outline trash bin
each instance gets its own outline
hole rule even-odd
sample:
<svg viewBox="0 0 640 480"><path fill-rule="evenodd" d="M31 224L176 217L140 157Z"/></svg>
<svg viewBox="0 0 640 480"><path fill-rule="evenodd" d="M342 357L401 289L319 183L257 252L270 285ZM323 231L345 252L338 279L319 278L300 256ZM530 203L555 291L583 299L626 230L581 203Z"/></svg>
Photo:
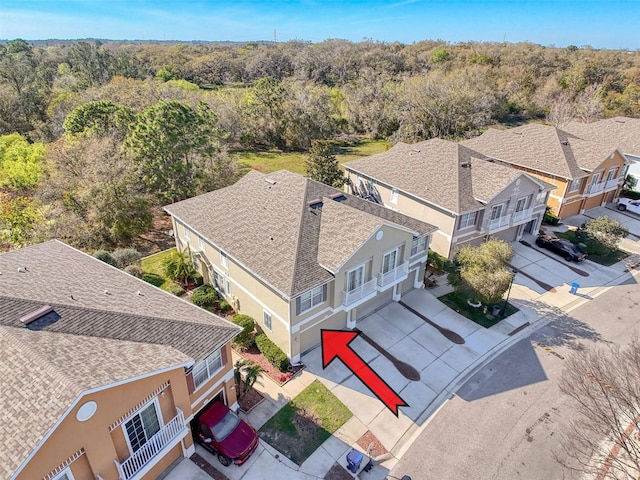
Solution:
<svg viewBox="0 0 640 480"><path fill-rule="evenodd" d="M356 450L352 448L352 449L347 455L347 469L353 473L357 473L363 459L363 454Z"/></svg>
<svg viewBox="0 0 640 480"><path fill-rule="evenodd" d="M492 308L492 314L494 317L499 315L501 309L500 305L494 305Z"/></svg>
<svg viewBox="0 0 640 480"><path fill-rule="evenodd" d="M571 285L570 293L575 295L576 293L577 295L577 291L580 286L578 283L574 282Z"/></svg>

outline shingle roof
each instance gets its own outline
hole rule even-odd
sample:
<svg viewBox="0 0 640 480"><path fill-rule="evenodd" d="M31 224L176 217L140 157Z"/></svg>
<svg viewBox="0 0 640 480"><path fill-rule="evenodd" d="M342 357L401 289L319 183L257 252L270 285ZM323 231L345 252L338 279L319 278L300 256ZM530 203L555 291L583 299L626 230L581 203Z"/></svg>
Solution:
<svg viewBox="0 0 640 480"><path fill-rule="evenodd" d="M590 140L606 146L612 150L618 147L623 153L636 156L640 156L640 119L625 117L616 117L605 119L590 123L572 122L562 126L564 130L587 140Z"/></svg>
<svg viewBox="0 0 640 480"><path fill-rule="evenodd" d="M267 175L254 171L249 173L234 185L167 206L165 210L187 225L200 235L216 245L258 277L288 298L292 298L315 286L325 283L333 278L330 272L321 266L318 257L322 210L309 208L309 203L343 193L344 199L340 204L368 213L416 232L421 235L435 232L436 227L387 209L380 205L344 193L339 190L290 172L283 170ZM356 224L351 229L368 231L366 227Z"/></svg>
<svg viewBox="0 0 640 480"><path fill-rule="evenodd" d="M0 344L4 345L0 364L0 459L0 477L7 478L15 471L74 401L85 391L170 367L177 367L201 359L208 353L230 341L240 330L237 326L57 241L51 241L0 255ZM27 327L19 320L46 305L52 306L53 311ZM35 411L38 416L37 421L32 421Z"/></svg>
<svg viewBox="0 0 640 480"><path fill-rule="evenodd" d="M555 127L539 124L530 124L525 126L504 130L490 129L478 137L464 141L463 145L486 156L512 165L526 168L567 179L574 179L581 178L588 175L581 168L589 170L603 162L614 149L609 149L608 153L603 154L603 147L587 141Z"/></svg>
<svg viewBox="0 0 640 480"><path fill-rule="evenodd" d="M473 157L478 155L458 143L439 139L432 139L413 144L398 143L385 152L349 162L345 164L346 168L377 180L457 214L481 209L482 205L474 199L471 173L471 169L462 167L463 164L469 163Z"/></svg>

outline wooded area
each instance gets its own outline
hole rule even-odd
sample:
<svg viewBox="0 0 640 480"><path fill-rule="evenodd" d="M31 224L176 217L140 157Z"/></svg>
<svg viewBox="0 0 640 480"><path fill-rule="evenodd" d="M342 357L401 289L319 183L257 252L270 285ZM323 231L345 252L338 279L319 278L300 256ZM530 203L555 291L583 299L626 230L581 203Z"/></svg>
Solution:
<svg viewBox="0 0 640 480"><path fill-rule="evenodd" d="M552 48L533 44L420 42L413 44L329 40L315 44L296 41L281 43L195 43L181 44L84 41L74 42L38 42L37 46L16 39L0 46L0 247L9 248L55 237L86 250L125 244L150 227L152 208L233 183L240 172L228 152L236 150L308 151L316 140L368 138L413 142L435 137L459 139L476 135L489 125L512 125L535 120L560 124L573 118L589 121L611 115L640 116L640 52L596 50L589 47Z"/></svg>

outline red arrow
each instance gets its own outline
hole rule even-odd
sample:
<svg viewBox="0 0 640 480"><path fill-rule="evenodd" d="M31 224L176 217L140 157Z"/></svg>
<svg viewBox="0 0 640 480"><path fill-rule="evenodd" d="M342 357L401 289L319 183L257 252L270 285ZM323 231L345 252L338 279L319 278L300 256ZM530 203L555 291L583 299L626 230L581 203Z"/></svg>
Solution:
<svg viewBox="0 0 640 480"><path fill-rule="evenodd" d="M321 341L323 368L324 369L337 357L388 407L394 415L398 416L398 407L403 406L409 406L382 378L378 376L356 352L350 347L350 343L359 335L359 332L338 330L333 330L321 329Z"/></svg>

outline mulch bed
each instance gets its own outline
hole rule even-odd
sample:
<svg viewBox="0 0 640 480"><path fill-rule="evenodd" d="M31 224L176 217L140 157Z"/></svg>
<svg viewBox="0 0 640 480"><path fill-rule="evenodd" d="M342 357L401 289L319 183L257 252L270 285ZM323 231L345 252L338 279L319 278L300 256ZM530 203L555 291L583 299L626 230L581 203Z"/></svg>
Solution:
<svg viewBox="0 0 640 480"><path fill-rule="evenodd" d="M279 385L281 386L288 382L295 374L304 367L295 367L292 372L282 372L269 363L268 361L255 345L254 345L246 351L242 352L236 351L237 354L248 360L252 361L263 368L263 374L267 376Z"/></svg>
<svg viewBox="0 0 640 480"><path fill-rule="evenodd" d="M368 430L367 432L357 440L357 444L366 452L370 444L373 443L373 445L369 456L373 459L381 455L388 453L388 451L376 437Z"/></svg>
<svg viewBox="0 0 640 480"><path fill-rule="evenodd" d="M203 470L206 473L211 477L216 480L229 480L229 478L210 464L207 461L197 454L195 454L190 457L190 460Z"/></svg>
<svg viewBox="0 0 640 480"><path fill-rule="evenodd" d="M238 400L239 405L242 412L247 413L253 408L259 404L265 397L259 392L252 388L252 389L245 393L243 397Z"/></svg>
<svg viewBox="0 0 640 480"><path fill-rule="evenodd" d="M353 480L354 477L346 470L344 466L340 465L339 463L335 463L327 473L324 478L326 480Z"/></svg>

